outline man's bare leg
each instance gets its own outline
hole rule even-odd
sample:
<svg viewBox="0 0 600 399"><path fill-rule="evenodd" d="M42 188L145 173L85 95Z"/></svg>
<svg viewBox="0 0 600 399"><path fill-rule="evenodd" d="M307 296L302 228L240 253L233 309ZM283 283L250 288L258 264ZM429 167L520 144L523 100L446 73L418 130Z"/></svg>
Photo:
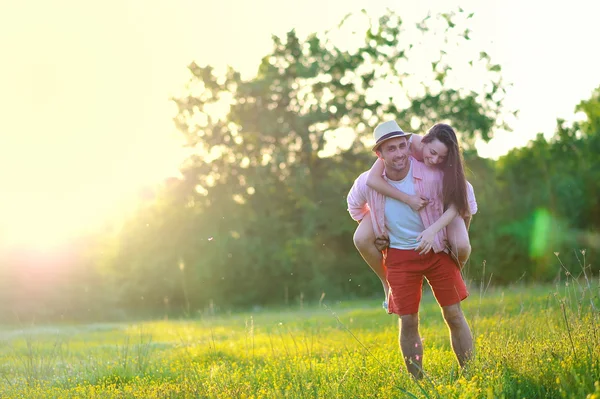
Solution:
<svg viewBox="0 0 600 399"><path fill-rule="evenodd" d="M403 315L399 317L399 336L400 346L407 370L416 379L422 378L423 350L421 338L418 329L419 324L418 313L415 314Z"/></svg>
<svg viewBox="0 0 600 399"><path fill-rule="evenodd" d="M471 332L459 303L453 305L442 307L443 316L449 329L452 347L460 366L464 367L471 357L473 353L473 342Z"/></svg>

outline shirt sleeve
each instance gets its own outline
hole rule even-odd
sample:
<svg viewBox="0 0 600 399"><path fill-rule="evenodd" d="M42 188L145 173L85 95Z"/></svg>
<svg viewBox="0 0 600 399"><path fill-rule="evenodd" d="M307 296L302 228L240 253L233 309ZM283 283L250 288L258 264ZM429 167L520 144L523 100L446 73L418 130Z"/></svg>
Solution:
<svg viewBox="0 0 600 399"><path fill-rule="evenodd" d="M347 196L348 211L353 220L358 221L362 220L369 211L369 207L367 203L365 186L366 188L366 179L367 173L363 173L356 179L351 189Z"/></svg>
<svg viewBox="0 0 600 399"><path fill-rule="evenodd" d="M478 207L475 196L473 186L467 180L467 200L468 202L471 215L473 215L477 213L478 209Z"/></svg>

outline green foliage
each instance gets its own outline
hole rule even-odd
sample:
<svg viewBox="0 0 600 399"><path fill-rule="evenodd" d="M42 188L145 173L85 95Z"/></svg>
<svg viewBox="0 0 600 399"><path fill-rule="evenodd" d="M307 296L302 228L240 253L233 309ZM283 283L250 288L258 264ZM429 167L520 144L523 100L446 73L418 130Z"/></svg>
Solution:
<svg viewBox="0 0 600 399"><path fill-rule="evenodd" d="M559 119L556 135L548 141L541 133L529 146L513 150L494 164L482 162L475 159L467 159L479 205L480 213L476 215L470 234L473 248L472 264L478 265L486 259L487 271L492 271L496 282L511 282L525 274L526 278L548 280L554 278L559 263L554 253L561 253L578 275L583 267L588 267L580 250L586 248L588 258L595 256L600 245L600 216L598 199L600 195L600 130L595 112L600 110L600 90L596 90L591 99L580 102L575 111L585 111L586 119L569 126ZM594 273L599 270L597 265L591 269Z"/></svg>
<svg viewBox="0 0 600 399"><path fill-rule="evenodd" d="M303 297L315 299L324 294L335 297L371 294L376 284L353 248L351 237L355 226L346 213L345 196L354 180L374 159L365 146L376 124L388 118L396 118L402 125L422 132L435 121L452 120L468 144L478 137L489 139L500 122L503 83L486 56L476 62L489 70L489 87L477 92L451 87L446 83L448 73L458 65L449 65L445 55L451 47L467 40L448 17L456 18L455 13L433 18L447 23L441 28L448 39L437 55L428 79L421 82L422 90L408 98L406 65L417 58L415 48L404 32L400 16L389 13L376 20L362 16L366 22L363 41L350 48L340 47L330 36L313 34L303 40L292 30L285 38L273 37L273 51L263 58L256 75L246 80L231 68L224 76L217 76L210 66L190 65L189 95L174 100L180 110L174 121L197 154L191 157L183 169L184 179L180 184L188 188L177 201L190 207L173 209L173 216L160 214L174 230L189 229L186 236L175 234L181 240L168 251L158 245L128 252L118 263L139 264L140 257L158 259L163 266L144 265L172 277L164 268L174 268L175 261L164 256L184 258L186 266L186 282L199 292L192 304L205 307L210 301L229 306L296 301ZM163 236L172 242L175 236L162 226ZM166 282L162 287L153 287L152 292L170 291ZM138 230L133 231L136 240L145 240ZM215 109L226 110L221 117L215 117ZM341 23L337 33L344 33L345 21ZM150 287L134 280L137 288ZM139 276L147 277L138 266Z"/></svg>

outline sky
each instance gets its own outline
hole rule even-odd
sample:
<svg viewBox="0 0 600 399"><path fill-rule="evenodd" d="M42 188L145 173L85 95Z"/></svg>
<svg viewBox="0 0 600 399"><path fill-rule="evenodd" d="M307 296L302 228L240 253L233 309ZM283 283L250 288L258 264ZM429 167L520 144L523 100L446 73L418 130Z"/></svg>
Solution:
<svg viewBox="0 0 600 399"><path fill-rule="evenodd" d="M263 56L271 51L271 34L282 35L294 27L300 36L333 28L347 14L365 8L375 15L391 7L408 23L417 22L427 14L447 11L460 7L475 14L471 22L472 42L502 66L504 80L513 84L505 100L507 108L520 110L519 118L512 122L512 132L498 132L491 142L477 145L482 156L497 158L516 146L523 146L539 132L552 135L558 118L572 119L574 106L600 85L600 54L596 49L596 16L600 14L599 2L575 0L567 2L505 0L501 1L383 1L331 0L278 1L188 0L107 0L100 2L80 0L0 0L0 47L3 60L0 75L0 245L52 246L86 229L94 228L127 204L142 186L154 184L175 174L184 155L179 134L171 121L176 109L169 99L182 93L189 76L186 67L193 61L222 68L229 65L251 77Z"/></svg>

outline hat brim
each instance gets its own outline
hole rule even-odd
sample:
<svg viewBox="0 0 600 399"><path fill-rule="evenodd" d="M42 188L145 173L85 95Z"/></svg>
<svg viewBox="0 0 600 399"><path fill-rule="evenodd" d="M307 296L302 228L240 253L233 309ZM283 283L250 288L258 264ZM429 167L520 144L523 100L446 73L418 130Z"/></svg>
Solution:
<svg viewBox="0 0 600 399"><path fill-rule="evenodd" d="M372 151L374 152L385 142L391 139L401 137L406 137L408 140L413 133L404 132L386 137L385 137L385 138L379 141L372 147Z"/></svg>

